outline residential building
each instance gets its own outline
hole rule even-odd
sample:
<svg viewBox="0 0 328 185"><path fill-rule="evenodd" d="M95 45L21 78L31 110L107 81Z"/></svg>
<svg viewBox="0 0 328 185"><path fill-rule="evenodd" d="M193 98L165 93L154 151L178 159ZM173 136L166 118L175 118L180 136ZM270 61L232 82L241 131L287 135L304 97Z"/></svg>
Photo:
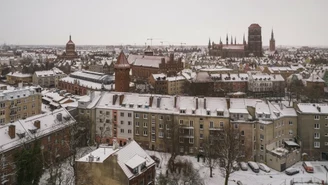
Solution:
<svg viewBox="0 0 328 185"><path fill-rule="evenodd" d="M129 143L123 147L119 148L118 144L114 139L113 147L107 148L99 148L96 150L77 160L76 161L77 170L76 183L78 185L86 184L93 185L128 185L126 184L134 185L138 185L142 184L153 185L155 184L155 177L156 173L155 168L155 161L134 141L129 141Z"/></svg>
<svg viewBox="0 0 328 185"><path fill-rule="evenodd" d="M276 75L274 74L272 75L259 73L255 74L250 73L252 74L249 74L248 89L248 94L256 98L271 97L283 97L285 94L285 82L284 78L280 75Z"/></svg>
<svg viewBox="0 0 328 185"><path fill-rule="evenodd" d="M36 115L23 120L19 120L4 126L0 127L0 133L1 137L0 144L0 155L2 164L0 170L0 176L2 184L16 184L16 162L14 156L22 150L28 150L34 146L35 142L39 142L41 148L41 152L44 157L44 164L50 163L50 161L65 159L72 154L70 148L69 148L71 140L71 126L76 123L74 119L66 109L59 109L52 112Z"/></svg>
<svg viewBox="0 0 328 185"><path fill-rule="evenodd" d="M12 122L35 115L40 114L41 112L42 101L41 100L41 90L40 88L32 87L26 87L22 88L18 88L13 90L6 90L0 91L0 109L1 107L0 116L0 125L6 124L7 123Z"/></svg>
<svg viewBox="0 0 328 185"><path fill-rule="evenodd" d="M328 145L328 104L304 103L298 103L296 107L298 114L298 140L300 141L302 150L302 154L304 154L306 160L328 160L328 149L327 151Z"/></svg>
<svg viewBox="0 0 328 185"><path fill-rule="evenodd" d="M153 88L153 92L157 94L163 94L176 95L180 95L184 94L187 87L186 86L187 81L185 77L180 75L176 76L166 77L168 76L163 73L159 73L161 74L152 74L149 78L149 82L152 86Z"/></svg>
<svg viewBox="0 0 328 185"><path fill-rule="evenodd" d="M226 73L228 74L211 74L211 77L214 82L214 92L219 95L222 96L224 96L235 93L244 93L244 95L246 94L248 89L247 90L248 78L248 74L244 73L240 73L234 74Z"/></svg>
<svg viewBox="0 0 328 185"><path fill-rule="evenodd" d="M189 94L193 96L213 96L214 94L214 83L208 72L198 72L195 78L189 81L188 86L189 90Z"/></svg>
<svg viewBox="0 0 328 185"><path fill-rule="evenodd" d="M18 85L20 83L27 84L31 84L32 80L32 74L25 74L18 72L10 72L12 73L8 73L6 76L7 83L10 85Z"/></svg>
<svg viewBox="0 0 328 185"><path fill-rule="evenodd" d="M66 77L67 75L63 72L57 68L54 67L53 69L44 71L35 71L32 77L33 84L37 86L38 85L40 85L42 87L57 87L60 79Z"/></svg>

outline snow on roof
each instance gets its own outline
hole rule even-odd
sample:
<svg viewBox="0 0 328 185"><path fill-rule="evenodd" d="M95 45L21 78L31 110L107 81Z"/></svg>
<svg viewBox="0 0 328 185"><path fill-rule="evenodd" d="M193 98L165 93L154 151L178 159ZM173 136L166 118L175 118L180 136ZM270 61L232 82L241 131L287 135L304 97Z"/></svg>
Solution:
<svg viewBox="0 0 328 185"><path fill-rule="evenodd" d="M164 61L168 61L169 59L168 57L158 56L154 56L136 55L129 55L128 60L129 64L133 64L135 66L143 66L150 67L159 68L159 64L161 63L163 57L166 60Z"/></svg>
<svg viewBox="0 0 328 185"><path fill-rule="evenodd" d="M298 103L297 105L300 112L303 113L307 113L314 114L312 113L319 114L328 114L328 104L324 104L308 103Z"/></svg>
<svg viewBox="0 0 328 185"><path fill-rule="evenodd" d="M199 72L196 74L196 78L192 81L197 82L211 82L212 80L209 74L207 73L209 72Z"/></svg>
<svg viewBox="0 0 328 185"><path fill-rule="evenodd" d="M55 67L53 69L49 70L39 71L35 71L35 75L39 77L48 76L55 76L60 74L64 74L64 72L59 69Z"/></svg>
<svg viewBox="0 0 328 185"><path fill-rule="evenodd" d="M45 136L51 133L62 129L75 123L74 119L66 109L62 108L54 111L29 117L24 120L19 120L13 123L7 124L1 127L0 128L0 153L10 150L19 146L25 143L32 141L36 138L40 138ZM14 124L16 133L15 138L11 139L9 135L9 126ZM34 125L34 121L40 120L40 129L37 129ZM58 117L61 113L62 121L58 120L57 115ZM26 134L21 139L18 134ZM34 134L29 130L35 130Z"/></svg>
<svg viewBox="0 0 328 185"><path fill-rule="evenodd" d="M109 85L102 85L104 84L89 81L76 78L70 77L63 77L65 78L61 78L60 81L61 81L73 84L76 82L79 83L80 86L86 87L90 89L97 90L101 90L103 86L106 89L111 90L112 88L111 84Z"/></svg>
<svg viewBox="0 0 328 185"><path fill-rule="evenodd" d="M102 163L110 156L116 152L118 151L118 149L114 150L111 148L101 148L101 147L84 156L77 160L75 161L82 162L87 162ZM90 161L90 157L92 157L92 161Z"/></svg>
<svg viewBox="0 0 328 185"><path fill-rule="evenodd" d="M4 99L9 100L17 99L27 97L31 96L29 95L37 94L35 87L21 87L23 88L19 88L13 89L0 91L0 99Z"/></svg>
<svg viewBox="0 0 328 185"><path fill-rule="evenodd" d="M311 76L307 79L304 80L307 82L320 82L324 83L325 81L316 74L311 74Z"/></svg>
<svg viewBox="0 0 328 185"><path fill-rule="evenodd" d="M244 50L244 45L223 45L222 49L223 47L223 49L236 50Z"/></svg>
<svg viewBox="0 0 328 185"><path fill-rule="evenodd" d="M241 109L243 108L237 109L238 108L234 109L231 109L230 107L229 112L230 113L235 113L246 114L250 113L246 110L248 109Z"/></svg>
<svg viewBox="0 0 328 185"><path fill-rule="evenodd" d="M167 81L175 81L184 80L186 79L182 76L174 76L172 77L167 77Z"/></svg>
<svg viewBox="0 0 328 185"><path fill-rule="evenodd" d="M137 167L143 163L147 161L146 160L138 155L135 155L135 156L128 160L125 164L132 169L136 168Z"/></svg>
<svg viewBox="0 0 328 185"><path fill-rule="evenodd" d="M19 72L15 71L17 72L11 73L6 74L9 76L18 77L32 77L32 74L23 73Z"/></svg>

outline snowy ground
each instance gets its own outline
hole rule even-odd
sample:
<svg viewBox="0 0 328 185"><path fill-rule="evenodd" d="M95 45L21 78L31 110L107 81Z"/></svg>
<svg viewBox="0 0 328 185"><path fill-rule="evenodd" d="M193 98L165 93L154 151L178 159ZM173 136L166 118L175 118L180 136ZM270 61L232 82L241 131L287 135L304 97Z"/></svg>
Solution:
<svg viewBox="0 0 328 185"><path fill-rule="evenodd" d="M248 171L237 171L231 174L230 178L229 185L237 185L236 181L240 181L245 185L289 185L291 180L306 182L310 180L322 180L326 181L326 175L328 175L327 170L321 165L327 165L328 167L328 162L311 162L314 167L314 173L312 174L305 172L304 171L300 161L292 167L300 169L300 173L292 176L288 176L283 172L278 172L271 169L271 173L266 173L262 171L257 174L248 169ZM205 185L218 185L224 184L224 179L221 174L218 168L213 170L213 178L209 178L209 168L205 167L201 158L199 163L197 162L197 158L193 156L179 156L180 159L184 160L188 160L193 163L195 168L199 171L200 175L204 180ZM72 179L73 175L73 171L68 159L62 163L63 180L61 184L74 185L74 181ZM156 170L157 175L161 172L165 175L167 162L170 158L170 154L151 151L147 151L148 154L157 156L161 161L159 166ZM79 158L94 150L95 148L86 147L88 148L82 148L78 150L78 158ZM47 184L47 180L50 176L47 169L41 178L39 185L43 185ZM302 184L301 182L296 185ZM306 183L306 185L311 185L307 183Z"/></svg>
<svg viewBox="0 0 328 185"><path fill-rule="evenodd" d="M241 181L245 185L289 185L291 180L302 182L307 182L311 180L321 181L322 180L326 181L326 175L328 175L326 169L322 165L328 165L328 162L311 162L314 167L314 173L312 174L305 172L304 171L300 161L292 167L300 169L300 173L292 176L288 176L283 172L279 172L271 169L271 173L266 173L261 171L257 174L248 169L248 171L237 171L232 174L229 179L229 185L235 185L237 181ZM224 184L224 179L221 174L217 167L213 172L213 178L209 178L209 168L205 167L201 158L199 163L197 162L197 158L193 156L181 156L181 158L191 161L194 165L195 168L199 171L200 175L204 180L205 185L213 185ZM158 175L161 171L165 175L167 161L171 155L152 151L146 151L150 155L155 155L162 161L156 172ZM302 184L301 182L297 184Z"/></svg>

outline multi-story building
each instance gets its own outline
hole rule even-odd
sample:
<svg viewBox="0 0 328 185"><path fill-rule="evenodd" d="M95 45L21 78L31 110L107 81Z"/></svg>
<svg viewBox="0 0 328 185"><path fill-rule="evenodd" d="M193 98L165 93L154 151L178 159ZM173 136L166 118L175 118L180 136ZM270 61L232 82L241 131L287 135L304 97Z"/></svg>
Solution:
<svg viewBox="0 0 328 185"><path fill-rule="evenodd" d="M36 142L40 143L42 156L44 156L43 160L44 164L50 164L51 161L64 159L71 155L71 149L69 148L71 140L71 126L76 122L66 109L59 109L52 112L41 114L11 123L0 128L1 139L0 142L0 153L2 166L0 169L0 176L2 184L16 184L16 162L14 156L21 151L31 149Z"/></svg>
<svg viewBox="0 0 328 185"><path fill-rule="evenodd" d="M114 139L113 148L99 148L91 153L81 158L76 161L77 171L76 184L79 185L85 184L96 185L100 184L107 185L128 185L126 184L134 185L138 185L142 184L153 185L155 184L155 177L156 173L155 168L155 161L134 141L129 141L129 143L122 148L119 148L118 144Z"/></svg>
<svg viewBox="0 0 328 185"><path fill-rule="evenodd" d="M193 96L213 96L214 94L214 83L208 72L199 72L195 75L197 76L193 79L188 81L189 94Z"/></svg>
<svg viewBox="0 0 328 185"><path fill-rule="evenodd" d="M225 96L229 94L230 93L234 93L238 92L247 94L248 75L249 74L244 73L232 74L228 73L226 74L211 74L211 77L214 82L214 90L215 94L222 96Z"/></svg>
<svg viewBox="0 0 328 185"><path fill-rule="evenodd" d="M164 73L170 76L174 76L184 68L184 65L181 58L177 60L174 59L174 54L170 54L170 57L164 56L159 56L137 55L129 55L128 60L129 62L132 66L132 77L136 79L147 80L151 75L152 74Z"/></svg>
<svg viewBox="0 0 328 185"><path fill-rule="evenodd" d="M162 94L177 95L181 95L185 93L187 80L186 79L184 76L179 76L181 75L168 77L163 73L159 74L152 74L149 78L149 82L152 86L153 88L153 92L157 94Z"/></svg>
<svg viewBox="0 0 328 185"><path fill-rule="evenodd" d="M37 71L33 74L32 79L34 85L39 85L42 87L57 87L60 79L66 77L67 75L63 72L57 68L55 66L53 69L45 71Z"/></svg>
<svg viewBox="0 0 328 185"><path fill-rule="evenodd" d="M268 97L283 97L285 94L285 82L284 78L280 75L272 75L266 74L259 73L255 74L249 74L248 89L248 93L249 95L257 98Z"/></svg>
<svg viewBox="0 0 328 185"><path fill-rule="evenodd" d="M17 121L15 120L26 118L31 116L36 115L41 113L42 100L41 99L41 90L40 88L30 87L26 87L24 88L19 88L12 90L8 90L0 91L0 125L6 124L7 123Z"/></svg>
<svg viewBox="0 0 328 185"><path fill-rule="evenodd" d="M18 85L20 83L26 84L30 84L32 81L32 74L25 74L18 72L10 72L12 73L8 73L6 76L7 83L11 85Z"/></svg>
<svg viewBox="0 0 328 185"><path fill-rule="evenodd" d="M289 67L272 67L264 66L260 66L260 70L264 73L270 74L281 75L286 81L287 79L290 75L297 73L297 69Z"/></svg>
<svg viewBox="0 0 328 185"><path fill-rule="evenodd" d="M306 154L308 160L328 160L328 108L327 104L298 103L296 107L298 114L298 140L300 141L302 149L302 153Z"/></svg>
<svg viewBox="0 0 328 185"><path fill-rule="evenodd" d="M155 94L167 94L168 89L167 91L168 86L167 83L168 85L167 76L163 73L159 73L161 74L152 74L149 78L149 83L152 85L153 91Z"/></svg>
<svg viewBox="0 0 328 185"><path fill-rule="evenodd" d="M309 78L307 79L303 79L303 83L305 87L306 92L308 97L313 100L314 99L318 99L323 97L324 95L325 81L316 74L311 74Z"/></svg>

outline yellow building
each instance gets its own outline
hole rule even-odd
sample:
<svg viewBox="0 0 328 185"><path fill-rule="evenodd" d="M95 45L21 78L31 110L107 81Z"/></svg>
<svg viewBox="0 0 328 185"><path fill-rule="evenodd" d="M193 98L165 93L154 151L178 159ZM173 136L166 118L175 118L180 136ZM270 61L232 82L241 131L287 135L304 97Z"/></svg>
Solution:
<svg viewBox="0 0 328 185"><path fill-rule="evenodd" d="M8 90L0 91L0 124L5 124L7 123L17 121L15 120L26 118L35 115L40 114L41 112L42 101L41 100L41 89L39 88L20 88L18 89L12 90Z"/></svg>
<svg viewBox="0 0 328 185"><path fill-rule="evenodd" d="M25 83L30 84L32 81L32 74L25 74L18 72L12 72L6 75L6 77L7 83L11 85L18 85L20 83Z"/></svg>

